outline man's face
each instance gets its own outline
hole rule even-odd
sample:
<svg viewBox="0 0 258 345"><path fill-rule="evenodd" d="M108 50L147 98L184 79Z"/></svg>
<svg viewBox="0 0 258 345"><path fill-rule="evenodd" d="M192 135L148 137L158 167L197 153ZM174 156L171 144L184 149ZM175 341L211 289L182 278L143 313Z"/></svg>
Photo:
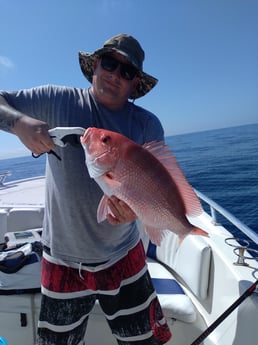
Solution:
<svg viewBox="0 0 258 345"><path fill-rule="evenodd" d="M107 107L111 109L117 110L122 108L139 81L139 77L137 75L131 80L124 79L128 74L123 73L126 68L122 71L120 70L124 68L119 65L112 71L103 68L101 62L101 58L96 60L92 83L93 87L93 91L94 95L99 102ZM124 57L119 54L114 53L110 53L106 56L113 58L119 62L123 64L128 64L128 61Z"/></svg>

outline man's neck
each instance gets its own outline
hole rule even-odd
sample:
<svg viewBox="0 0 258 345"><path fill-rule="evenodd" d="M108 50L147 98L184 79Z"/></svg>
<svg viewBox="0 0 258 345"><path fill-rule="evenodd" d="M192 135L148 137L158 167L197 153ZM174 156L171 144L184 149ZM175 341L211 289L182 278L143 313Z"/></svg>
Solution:
<svg viewBox="0 0 258 345"><path fill-rule="evenodd" d="M126 101L120 102L119 104L116 100L116 102L112 102L108 100L106 100L106 97L101 97L101 91L99 92L95 92L94 88L92 86L90 89L91 96L92 95L96 101L107 108L111 110L117 111L123 109L126 103Z"/></svg>

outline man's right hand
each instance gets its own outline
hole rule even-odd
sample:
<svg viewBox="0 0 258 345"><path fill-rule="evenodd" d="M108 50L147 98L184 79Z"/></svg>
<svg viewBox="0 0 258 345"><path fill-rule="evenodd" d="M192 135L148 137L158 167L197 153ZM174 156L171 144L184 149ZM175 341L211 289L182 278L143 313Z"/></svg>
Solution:
<svg viewBox="0 0 258 345"><path fill-rule="evenodd" d="M12 129L12 133L16 134L26 147L32 152L38 155L43 153L48 152L53 149L55 145L48 132L49 127L47 123L41 121L30 117L23 114L15 124Z"/></svg>

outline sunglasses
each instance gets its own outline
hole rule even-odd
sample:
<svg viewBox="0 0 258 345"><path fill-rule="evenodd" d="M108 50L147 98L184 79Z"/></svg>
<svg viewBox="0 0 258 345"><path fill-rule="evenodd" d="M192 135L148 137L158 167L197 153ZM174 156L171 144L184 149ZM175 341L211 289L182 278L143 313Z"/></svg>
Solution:
<svg viewBox="0 0 258 345"><path fill-rule="evenodd" d="M128 80L133 80L134 76L135 77L138 72L137 68L129 64L123 63L122 63L110 55L102 55L101 58L101 67L105 70L109 72L112 72L116 70L119 65L120 69L120 74L123 79Z"/></svg>

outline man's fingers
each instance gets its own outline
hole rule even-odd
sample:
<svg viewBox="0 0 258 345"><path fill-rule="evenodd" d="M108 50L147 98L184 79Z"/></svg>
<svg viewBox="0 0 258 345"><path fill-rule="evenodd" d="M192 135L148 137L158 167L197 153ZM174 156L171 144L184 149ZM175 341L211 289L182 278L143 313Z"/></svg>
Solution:
<svg viewBox="0 0 258 345"><path fill-rule="evenodd" d="M107 215L107 220L113 225L121 224L133 221L136 219L136 216L132 209L124 202L116 197L115 196L111 196L108 200L108 205L112 213L112 214Z"/></svg>

